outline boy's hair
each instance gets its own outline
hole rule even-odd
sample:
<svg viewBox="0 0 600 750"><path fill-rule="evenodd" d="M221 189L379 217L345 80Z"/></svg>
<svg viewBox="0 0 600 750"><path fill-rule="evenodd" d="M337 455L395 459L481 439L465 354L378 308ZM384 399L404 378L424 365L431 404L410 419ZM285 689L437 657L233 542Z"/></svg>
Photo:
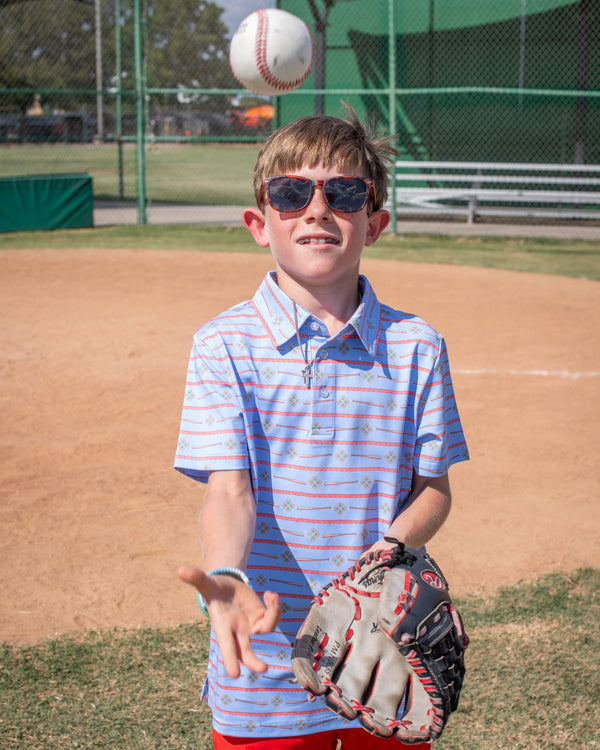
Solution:
<svg viewBox="0 0 600 750"><path fill-rule="evenodd" d="M392 137L380 134L365 126L351 107L345 104L348 114L348 120L325 115L305 116L276 130L267 140L259 152L254 171L253 186L257 205L262 211L264 203L260 198L263 178L293 173L304 165L312 168L322 163L325 167L334 167L345 174L370 178L374 181L374 198L369 207L369 212L379 210L387 200L388 170L398 153L394 146Z"/></svg>

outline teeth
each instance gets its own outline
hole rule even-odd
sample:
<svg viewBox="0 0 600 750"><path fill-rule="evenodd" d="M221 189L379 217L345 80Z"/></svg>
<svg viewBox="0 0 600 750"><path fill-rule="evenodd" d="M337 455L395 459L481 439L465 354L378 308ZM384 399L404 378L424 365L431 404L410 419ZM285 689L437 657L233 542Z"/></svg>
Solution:
<svg viewBox="0 0 600 750"><path fill-rule="evenodd" d="M313 238L309 239L303 239L299 240L299 244L330 244L334 243L334 239L324 238Z"/></svg>

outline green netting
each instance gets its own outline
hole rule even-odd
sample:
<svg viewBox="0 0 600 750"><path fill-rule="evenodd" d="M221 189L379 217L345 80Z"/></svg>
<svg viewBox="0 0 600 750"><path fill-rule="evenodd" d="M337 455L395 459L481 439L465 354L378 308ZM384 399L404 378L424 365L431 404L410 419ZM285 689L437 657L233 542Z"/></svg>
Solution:
<svg viewBox="0 0 600 750"><path fill-rule="evenodd" d="M325 113L339 114L341 97L351 102L358 111L375 119L382 128L390 127L389 79L393 76L398 93L395 99L395 116L400 145L407 158L472 161L579 162L600 163L600 16L597 3L520 0L470 1L414 0L396 3L395 33L389 34L388 4L356 0L335 4L328 13L325 34L324 88L336 92L323 97ZM283 97L279 108L284 120L292 119L306 110L307 102L297 97ZM297 12L301 3L283 0L280 7ZM395 69L390 71L390 40L395 44ZM314 87L316 70L307 84ZM309 22L312 14L304 12L303 17Z"/></svg>
<svg viewBox="0 0 600 750"><path fill-rule="evenodd" d="M306 19L319 52L313 72L299 89L282 97L261 98L241 89L228 68L228 42L234 30L233 2L189 0L167 3L156 0L5 0L0 8L0 176L81 171L92 175L96 200L121 201L147 197L153 201L207 202L197 177L214 178L192 170L192 163L202 164L201 153L183 154L185 144L215 142L254 144L278 124L312 112L342 113L341 101L349 101L363 117L374 119L381 129L395 133L406 159L600 164L600 4L595 0L273 0L261 2L261 7L279 6Z"/></svg>

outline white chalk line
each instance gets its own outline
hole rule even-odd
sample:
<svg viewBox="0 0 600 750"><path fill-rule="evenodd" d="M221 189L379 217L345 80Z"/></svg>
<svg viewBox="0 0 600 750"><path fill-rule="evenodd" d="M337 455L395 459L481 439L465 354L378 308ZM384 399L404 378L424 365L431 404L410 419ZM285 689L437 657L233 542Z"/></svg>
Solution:
<svg viewBox="0 0 600 750"><path fill-rule="evenodd" d="M525 369L511 368L493 368L471 369L459 368L454 370L455 374L466 375L489 375L496 376L500 375L519 376L552 377L574 380L586 378L594 378L600 376L600 371L582 371L556 370L534 369L529 370Z"/></svg>

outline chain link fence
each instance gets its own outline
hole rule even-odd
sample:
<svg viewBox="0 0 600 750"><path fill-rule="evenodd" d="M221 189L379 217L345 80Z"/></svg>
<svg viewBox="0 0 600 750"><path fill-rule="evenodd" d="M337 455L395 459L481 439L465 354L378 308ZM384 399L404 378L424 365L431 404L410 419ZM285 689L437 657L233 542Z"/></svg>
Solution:
<svg viewBox="0 0 600 750"><path fill-rule="evenodd" d="M268 0L263 3L191 0L0 0L0 176L85 172L92 175L95 202L132 202L140 207L139 219L143 224L150 203L243 204L251 201L250 174L261 139L279 124L313 111L339 115L345 100L384 130L396 134L404 159L439 160L600 164L600 4L594 0ZM240 18L258 7L277 6L301 16L311 28L317 51L316 64L307 81L293 93L269 99L241 90L228 67L228 42Z"/></svg>
<svg viewBox="0 0 600 750"><path fill-rule="evenodd" d="M384 130L394 121L401 149L407 159L473 161L577 163L600 163L600 4L591 0L464 0L410 0L376 3L359 0L323 4L319 15L315 3L288 1L280 6L298 12L316 31L325 52L323 68L315 73L312 81L327 92L321 98L324 111L335 110L344 91L364 89L347 96L358 110L373 117ZM305 105L285 96L281 112L286 119L298 115ZM397 94L390 99L387 89L392 84ZM305 5L313 8L313 13L299 10Z"/></svg>

